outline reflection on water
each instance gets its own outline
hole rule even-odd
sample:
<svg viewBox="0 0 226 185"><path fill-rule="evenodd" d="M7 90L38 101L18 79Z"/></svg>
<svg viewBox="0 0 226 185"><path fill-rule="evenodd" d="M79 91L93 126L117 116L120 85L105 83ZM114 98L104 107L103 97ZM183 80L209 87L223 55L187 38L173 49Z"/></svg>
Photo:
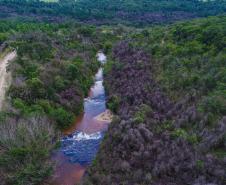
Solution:
<svg viewBox="0 0 226 185"><path fill-rule="evenodd" d="M65 131L65 136L61 140L61 147L53 157L58 163L54 178L52 180L54 185L73 185L79 182L84 173L86 168L92 161L94 159L97 152L105 131L109 123L103 121L99 121L93 118L102 113L105 112L106 108L105 92L103 84L103 70L104 69L100 68L95 76L95 84L91 87L89 97L84 99L84 113L77 119L75 123L72 127ZM97 58L103 65L106 61L106 57L103 53L99 52L97 55Z"/></svg>

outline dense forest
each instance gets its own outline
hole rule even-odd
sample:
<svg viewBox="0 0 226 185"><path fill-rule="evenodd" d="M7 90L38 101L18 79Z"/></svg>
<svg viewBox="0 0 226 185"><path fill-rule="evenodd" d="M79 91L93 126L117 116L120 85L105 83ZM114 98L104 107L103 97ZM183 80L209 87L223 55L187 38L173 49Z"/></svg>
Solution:
<svg viewBox="0 0 226 185"><path fill-rule="evenodd" d="M0 112L0 167L1 181L7 184L39 184L47 176L51 173L53 166L48 159L51 151L56 147L59 135L57 130L67 128L83 110L83 98L87 96L89 89L93 82L93 75L97 70L99 65L96 60L96 54L99 48L105 48L106 53L111 46L108 42L118 38L105 30L104 34L102 28L98 29L92 27L73 23L55 24L13 21L0 21L1 48L1 52L7 52L15 48L17 52L17 59L7 67L12 74L12 82L8 94L8 103L2 112Z"/></svg>
<svg viewBox="0 0 226 185"><path fill-rule="evenodd" d="M51 158L52 152L59 148L62 131L71 126L76 119L83 113L84 105L84 99L89 94L89 90L94 82L93 78L101 64L96 59L97 52L101 50L107 55L108 60L104 67L104 85L106 89L107 101L107 106L114 114L114 118L107 131L96 158L86 172L81 184L114 185L226 185L226 72L225 68L226 52L226 1L222 0L211 1L187 0L80 0L73 1L69 0L0 0L0 60L8 52L16 51L17 55L16 59L7 66L7 70L12 76L10 86L7 91L4 109L0 111L0 185L39 185L48 184L47 180L53 173L55 165Z"/></svg>
<svg viewBox="0 0 226 185"><path fill-rule="evenodd" d="M226 11L226 2L223 0L208 1L190 0L141 0L137 1L133 0L114 0L116 1L108 0L79 0L75 1L69 0L49 1L30 0L0 0L0 17L4 18L9 17L25 17L28 19L32 19L59 22L65 21L65 19L75 19L78 21L87 22L95 24L118 24L120 23L140 26L150 24L156 24L174 22L174 21L198 17L221 14Z"/></svg>
<svg viewBox="0 0 226 185"><path fill-rule="evenodd" d="M181 23L166 27L149 28L133 34L124 40L115 45L111 54L113 62L106 67L106 86L108 90L109 98L108 106L117 116L110 127L97 157L82 184L124 184L185 185L196 185L213 184L222 185L226 183L226 131L225 60L226 17L221 16Z"/></svg>

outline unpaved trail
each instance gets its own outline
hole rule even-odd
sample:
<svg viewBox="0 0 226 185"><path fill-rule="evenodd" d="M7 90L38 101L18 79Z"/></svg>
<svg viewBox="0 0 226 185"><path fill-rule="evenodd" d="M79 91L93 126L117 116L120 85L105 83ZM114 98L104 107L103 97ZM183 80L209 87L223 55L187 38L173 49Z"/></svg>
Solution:
<svg viewBox="0 0 226 185"><path fill-rule="evenodd" d="M9 61L14 60L16 56L16 52L14 51L9 53L4 57L5 58L0 59L0 110L1 110L3 106L3 102L5 98L5 93L7 88L9 84L10 75L11 74L7 73L6 69Z"/></svg>

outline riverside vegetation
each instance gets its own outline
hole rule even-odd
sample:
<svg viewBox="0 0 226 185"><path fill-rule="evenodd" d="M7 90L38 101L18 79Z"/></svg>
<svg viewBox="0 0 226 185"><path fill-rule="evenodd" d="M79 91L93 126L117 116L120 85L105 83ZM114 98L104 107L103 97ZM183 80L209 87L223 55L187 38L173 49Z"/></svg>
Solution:
<svg viewBox="0 0 226 185"><path fill-rule="evenodd" d="M98 184L150 185L202 185L207 184L224 185L226 181L226 108L225 81L226 17L214 17L181 23L165 27L149 28L131 35L114 46L112 53L113 63L108 65L105 80L109 101L108 106L117 115L110 127L101 148L93 165L88 171L87 175L82 184Z"/></svg>
<svg viewBox="0 0 226 185"><path fill-rule="evenodd" d="M56 147L59 134L57 130L67 128L83 110L83 100L93 82L93 76L99 67L99 63L96 60L96 54L99 47L104 48L109 48L109 44L103 45L105 37L109 37L111 33L102 33L101 29L98 30L91 26L84 26L75 23L65 24L55 24L12 21L1 21L0 26L2 50L6 47L15 48L17 52L17 59L6 68L12 73L13 80L7 94L8 103L4 110L0 115L0 164L1 183L12 184L40 184L44 179L50 175L54 165L49 160L50 152ZM111 39L116 38L111 35Z"/></svg>
<svg viewBox="0 0 226 185"><path fill-rule="evenodd" d="M64 0L48 3L36 1L0 0L0 23L0 52L16 49L18 58L6 68L12 73L12 82L6 96L6 105L0 115L0 182L4 185L26 185L45 184L47 179L52 173L54 166L50 159L51 152L57 147L60 131L68 127L83 110L83 100L93 82L93 76L99 67L96 57L97 50L102 49L108 56L108 62L105 66L105 83L108 99L108 106L115 115L114 119L107 132L101 148L81 184L107 185L111 184L136 185L204 185L209 184L222 185L226 183L226 115L225 79L226 17L222 15L166 25L149 26L150 24L171 23L180 20L219 14L225 12L225 1L209 1L205 3L200 1L148 1L111 1L103 0L97 1L81 0L74 2ZM126 27L118 24L119 23L135 26L147 26L144 28ZM93 23L96 25L88 25L74 21ZM97 26L97 24L107 24L110 26ZM16 20L11 18L17 14Z"/></svg>

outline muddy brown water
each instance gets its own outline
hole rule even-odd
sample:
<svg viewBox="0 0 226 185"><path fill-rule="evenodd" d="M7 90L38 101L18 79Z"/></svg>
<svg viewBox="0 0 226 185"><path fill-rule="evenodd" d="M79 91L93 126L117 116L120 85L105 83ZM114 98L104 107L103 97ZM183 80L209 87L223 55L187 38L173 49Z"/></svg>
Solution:
<svg viewBox="0 0 226 185"><path fill-rule="evenodd" d="M52 185L74 185L78 184L81 180L87 168L92 162L95 157L106 130L108 126L109 122L96 120L95 117L106 111L106 107L105 90L103 84L103 68L100 68L95 76L95 84L91 87L90 92L88 97L84 99L84 113L78 117L73 125L68 129L64 131L64 136L61 140L61 146L59 150L54 153L52 158L57 163L56 169L50 183ZM104 64L106 61L106 57L101 51L97 55L98 61Z"/></svg>

